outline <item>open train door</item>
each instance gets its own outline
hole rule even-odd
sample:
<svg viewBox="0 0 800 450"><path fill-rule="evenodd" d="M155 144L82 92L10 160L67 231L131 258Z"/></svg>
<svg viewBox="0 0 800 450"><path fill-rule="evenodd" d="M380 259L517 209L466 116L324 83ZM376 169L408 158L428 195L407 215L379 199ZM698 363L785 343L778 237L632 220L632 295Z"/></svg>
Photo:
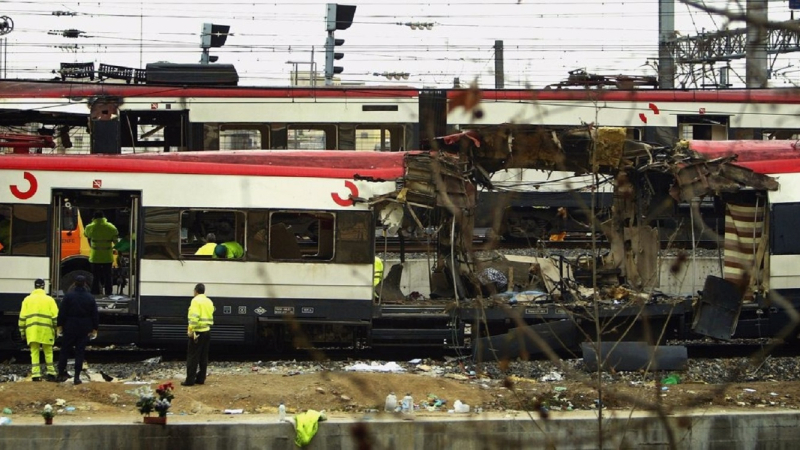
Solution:
<svg viewBox="0 0 800 450"><path fill-rule="evenodd" d="M69 290L78 275L84 275L90 284L93 278L89 261L90 247L84 232L85 227L91 223L93 214L98 211L102 211L109 222L115 225L119 232L120 241L114 244L114 260L112 273L113 289L110 294L101 292L95 296L100 306L113 309L120 308L135 311L138 288L138 264L136 264L136 232L139 226L140 192L129 191L60 189L53 192L53 209L51 263L51 279L54 293L61 295Z"/></svg>

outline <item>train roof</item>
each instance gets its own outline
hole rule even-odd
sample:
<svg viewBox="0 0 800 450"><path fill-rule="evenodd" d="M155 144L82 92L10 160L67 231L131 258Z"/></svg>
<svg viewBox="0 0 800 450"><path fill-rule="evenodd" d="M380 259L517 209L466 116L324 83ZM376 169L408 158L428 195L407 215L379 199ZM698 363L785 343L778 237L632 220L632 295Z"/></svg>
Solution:
<svg viewBox="0 0 800 450"><path fill-rule="evenodd" d="M207 98L213 97L232 98L350 98L357 99L418 98L421 90L413 87L358 86L282 87L255 87L208 85L198 86L134 84L95 82L39 80L0 80L0 98L77 98L106 96L119 97L184 97ZM481 100L487 102L554 101L581 101L680 102L800 104L800 92L795 88L767 88L759 89L680 90L644 89L623 90L611 89L480 89ZM463 95L467 88L440 89L451 101Z"/></svg>
<svg viewBox="0 0 800 450"><path fill-rule="evenodd" d="M358 86L334 87L252 87L215 86L146 85L115 83L95 83L59 81L0 80L0 98L76 98L106 96L117 97L192 97L269 98L344 98L378 99L385 98L418 98L419 90L415 88L373 87Z"/></svg>
<svg viewBox="0 0 800 450"><path fill-rule="evenodd" d="M243 150L236 151L148 153L113 155L98 155L9 154L0 156L0 170L35 170L69 172L106 172L223 175L291 177L310 177L321 178L390 180L400 178L405 174L405 159L408 152L322 151Z"/></svg>
<svg viewBox="0 0 800 450"><path fill-rule="evenodd" d="M764 174L800 173L800 142L792 140L746 140L724 141L693 140L688 142L690 148L707 158L712 159L736 156L735 164L752 170L757 173Z"/></svg>

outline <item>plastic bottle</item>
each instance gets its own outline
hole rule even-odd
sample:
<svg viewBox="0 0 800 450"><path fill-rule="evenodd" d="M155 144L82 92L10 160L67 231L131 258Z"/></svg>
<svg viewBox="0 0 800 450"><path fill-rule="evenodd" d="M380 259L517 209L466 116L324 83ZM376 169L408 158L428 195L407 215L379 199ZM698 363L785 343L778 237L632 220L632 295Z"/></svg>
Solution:
<svg viewBox="0 0 800 450"><path fill-rule="evenodd" d="M413 398L410 393L408 393L403 397L402 402L402 412L410 414L414 413L414 405Z"/></svg>
<svg viewBox="0 0 800 450"><path fill-rule="evenodd" d="M283 402L281 402L278 408L279 417L279 421L284 421L286 417L286 408Z"/></svg>
<svg viewBox="0 0 800 450"><path fill-rule="evenodd" d="M394 412L397 406L397 398L394 392L390 392L390 394L386 397L384 410L387 412Z"/></svg>

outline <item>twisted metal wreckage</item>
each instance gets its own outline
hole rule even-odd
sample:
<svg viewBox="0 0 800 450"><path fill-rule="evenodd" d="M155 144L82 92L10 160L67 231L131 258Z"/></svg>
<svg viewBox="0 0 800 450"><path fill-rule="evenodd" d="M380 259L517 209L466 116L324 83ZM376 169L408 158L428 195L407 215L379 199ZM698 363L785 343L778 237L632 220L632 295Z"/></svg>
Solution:
<svg viewBox="0 0 800 450"><path fill-rule="evenodd" d="M399 230L400 239L420 239L435 243L435 261L431 277L431 302L438 298L458 307L477 304L484 314L514 314L508 305L518 306L518 325L547 325L537 330L547 342L563 348L575 348L584 337L595 335L592 320L635 322L645 315L656 322L648 327L663 326L678 317L676 337L685 336L690 323L692 332L723 339L729 339L736 328L742 303L764 300L768 285L764 257L766 240L763 193L779 188L776 179L735 164L736 155L709 158L694 150L691 142L682 142L671 148L626 139L626 129L589 126L563 131L513 125L508 125L436 138L431 144L434 153L408 153L406 178L394 193L367 200L374 205L385 226ZM479 261L471 251L476 197L480 188L491 189L490 173L512 168L569 171L578 174L604 174L614 177L614 199L610 219L589 226L602 232L607 240L607 254L570 264L567 271L552 258L507 257L492 261ZM726 227L724 279L709 276L702 299L669 298L658 293L658 257L660 246L657 230L650 225L652 215L674 206L675 202L689 202L699 215L696 198L715 196L727 204L726 220L744 220L743 229L750 233L759 228L758 236L743 236L741 242ZM380 289L381 301L402 303L410 300L398 289L403 264L392 267ZM487 267L495 268L508 278L508 293L498 293L479 273ZM492 331L474 334L487 348L517 340L519 336L491 337ZM659 340L642 336L648 325L635 324L628 326L625 339ZM532 349L506 348L507 354L530 353ZM600 318L591 316L595 302L601 305ZM565 320L565 313L576 314L580 319ZM652 308L644 314L640 307L646 304ZM619 332L615 326L603 328ZM472 348L480 354L480 344Z"/></svg>

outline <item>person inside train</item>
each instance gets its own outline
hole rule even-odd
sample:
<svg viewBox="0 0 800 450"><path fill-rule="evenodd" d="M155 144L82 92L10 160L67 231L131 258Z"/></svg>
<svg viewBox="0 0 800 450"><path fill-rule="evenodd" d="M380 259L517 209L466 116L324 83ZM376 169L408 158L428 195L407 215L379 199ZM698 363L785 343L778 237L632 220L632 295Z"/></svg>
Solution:
<svg viewBox="0 0 800 450"><path fill-rule="evenodd" d="M214 255L214 251L217 244L217 239L215 233L208 233L205 238L205 244L198 249L195 253L196 256L210 256Z"/></svg>
<svg viewBox="0 0 800 450"><path fill-rule="evenodd" d="M106 296L113 295L113 280L112 267L114 260L113 249L119 238L119 233L115 225L107 220L102 210L98 210L94 213L92 222L85 227L84 234L88 240L90 245L90 251L89 260L93 277L91 288L91 293L95 295L100 295L103 291Z"/></svg>
<svg viewBox="0 0 800 450"><path fill-rule="evenodd" d="M244 250L241 244L235 241L228 241L223 243L215 245L214 251L213 258L224 259L238 259L242 258L244 254Z"/></svg>

